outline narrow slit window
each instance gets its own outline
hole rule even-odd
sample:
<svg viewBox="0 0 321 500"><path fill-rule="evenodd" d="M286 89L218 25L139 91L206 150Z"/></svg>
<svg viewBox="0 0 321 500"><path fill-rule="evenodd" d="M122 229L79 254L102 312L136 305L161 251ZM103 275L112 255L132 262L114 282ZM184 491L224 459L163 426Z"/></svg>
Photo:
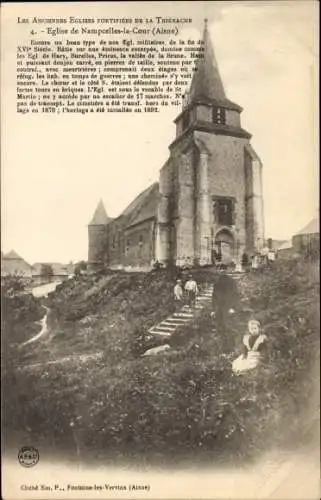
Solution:
<svg viewBox="0 0 321 500"><path fill-rule="evenodd" d="M214 124L218 124L225 125L226 123L226 116L225 109L220 107L216 107L215 105L212 110L212 119Z"/></svg>

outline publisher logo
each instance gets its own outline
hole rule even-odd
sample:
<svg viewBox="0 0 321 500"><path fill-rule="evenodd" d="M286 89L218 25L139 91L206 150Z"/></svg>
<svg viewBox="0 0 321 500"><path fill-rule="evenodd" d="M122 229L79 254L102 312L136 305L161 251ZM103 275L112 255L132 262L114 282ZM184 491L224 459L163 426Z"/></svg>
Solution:
<svg viewBox="0 0 321 500"><path fill-rule="evenodd" d="M19 450L18 457L19 463L24 467L29 468L34 466L38 463L39 459L39 454L38 450L34 447L30 446L24 446Z"/></svg>

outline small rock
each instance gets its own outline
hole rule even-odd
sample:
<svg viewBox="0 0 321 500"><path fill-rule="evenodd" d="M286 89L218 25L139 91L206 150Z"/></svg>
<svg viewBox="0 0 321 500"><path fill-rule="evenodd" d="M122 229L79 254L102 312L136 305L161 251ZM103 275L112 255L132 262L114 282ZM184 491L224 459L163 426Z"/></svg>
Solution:
<svg viewBox="0 0 321 500"><path fill-rule="evenodd" d="M165 351L166 350L170 349L170 347L168 344L164 344L164 345L156 347L149 349L142 354L142 356L156 355L160 353Z"/></svg>

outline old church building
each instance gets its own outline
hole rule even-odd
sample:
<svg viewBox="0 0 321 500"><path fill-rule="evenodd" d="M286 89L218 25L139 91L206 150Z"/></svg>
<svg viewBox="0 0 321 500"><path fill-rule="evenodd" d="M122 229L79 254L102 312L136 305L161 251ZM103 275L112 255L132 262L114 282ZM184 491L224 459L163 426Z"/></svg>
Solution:
<svg viewBox="0 0 321 500"><path fill-rule="evenodd" d="M144 191L115 219L108 218L102 202L100 202L89 225L89 254L88 259L90 263L104 263L112 268L122 267L127 268L149 268L157 261L165 265L172 263L179 266L211 264L217 255L224 262L239 259L243 252L252 253L264 245L263 199L262 190L262 163L250 143L251 134L241 127L241 107L227 98L217 64L209 33L205 22L204 35L204 57L198 60L188 94L184 100L183 109L175 120L177 135L169 147L169 158L160 171L159 183L153 184Z"/></svg>

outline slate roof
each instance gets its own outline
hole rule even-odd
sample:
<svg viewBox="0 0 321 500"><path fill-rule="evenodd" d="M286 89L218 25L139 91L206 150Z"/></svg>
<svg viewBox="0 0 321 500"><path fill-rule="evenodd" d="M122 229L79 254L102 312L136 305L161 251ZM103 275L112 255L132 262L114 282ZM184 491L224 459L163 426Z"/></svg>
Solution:
<svg viewBox="0 0 321 500"><path fill-rule="evenodd" d="M205 23L203 36L204 48L204 54L203 58L198 59L192 81L189 93L189 99L194 101L204 99L224 101L226 97L223 85L219 71L212 44L209 32L208 33L207 23Z"/></svg>
<svg viewBox="0 0 321 500"><path fill-rule="evenodd" d="M32 275L35 276L39 276L41 275L41 271L42 265L48 265L52 267L54 276L66 276L70 275L73 271L73 266L69 264L64 264L53 262L36 262L32 267Z"/></svg>
<svg viewBox="0 0 321 500"><path fill-rule="evenodd" d="M272 239L272 248L273 250L277 250L284 244L289 240L283 240L285 239L280 240L276 239Z"/></svg>
<svg viewBox="0 0 321 500"><path fill-rule="evenodd" d="M207 21L205 21L203 36L203 46L204 50L202 58L197 59L193 76L187 99L187 104L199 101L204 102L215 102L218 104L225 105L231 108L241 110L242 108L228 99L226 96L222 80L220 74L211 39L207 26Z"/></svg>
<svg viewBox="0 0 321 500"><path fill-rule="evenodd" d="M102 200L100 200L97 206L92 219L89 224L90 225L104 225L108 224L111 219L108 217Z"/></svg>
<svg viewBox="0 0 321 500"><path fill-rule="evenodd" d="M1 258L1 271L2 275L14 274L24 276L31 276L32 266L28 263L13 250L6 254L2 253Z"/></svg>
<svg viewBox="0 0 321 500"><path fill-rule="evenodd" d="M119 218L122 218L123 224L127 227L134 225L156 216L157 214L159 187L158 181L140 193L121 214Z"/></svg>
<svg viewBox="0 0 321 500"><path fill-rule="evenodd" d="M319 228L319 218L316 217L308 224L297 233L296 232L295 236L299 235L310 234L314 234L319 233L320 229Z"/></svg>
<svg viewBox="0 0 321 500"><path fill-rule="evenodd" d="M19 260L23 260L21 256L20 256L13 250L12 250L6 254L3 254L2 257L4 259L10 259Z"/></svg>
<svg viewBox="0 0 321 500"><path fill-rule="evenodd" d="M278 246L277 250L281 251L283 250L287 250L291 248L292 248L292 242L291 240L287 240L285 241L279 246Z"/></svg>
<svg viewBox="0 0 321 500"><path fill-rule="evenodd" d="M251 158L252 160L256 160L260 162L262 161L256 152L251 144L246 144L245 147L245 149Z"/></svg>

